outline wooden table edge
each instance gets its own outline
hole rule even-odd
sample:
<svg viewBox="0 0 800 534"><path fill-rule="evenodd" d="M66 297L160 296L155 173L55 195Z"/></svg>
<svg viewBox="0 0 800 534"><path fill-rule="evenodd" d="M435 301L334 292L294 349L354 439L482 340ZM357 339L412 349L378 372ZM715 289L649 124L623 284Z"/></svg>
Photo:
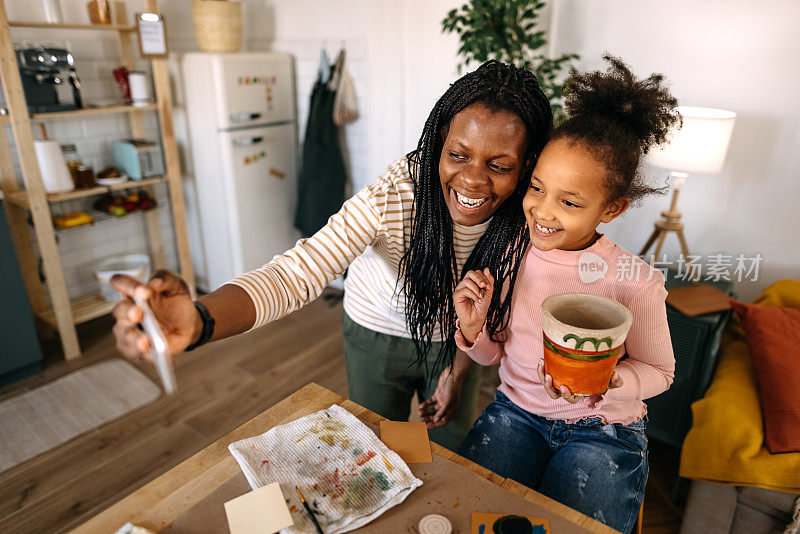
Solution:
<svg viewBox="0 0 800 534"><path fill-rule="evenodd" d="M192 493L203 490L203 478L213 479L214 487L218 487L240 472L238 464L227 450L229 443L265 432L271 428L336 404L341 406L363 421L377 425L385 418L311 381L305 386L214 442L119 501L70 531L74 533L112 533L129 522L158 532L172 524L181 514L214 489L198 496L196 500L190 498ZM542 507L568 521L592 532L604 534L617 532L606 525L512 480L503 477L431 441L431 449L434 454L460 465L532 503ZM164 514L160 519L152 516L154 509ZM225 454L214 459L220 448L225 449ZM272 418L273 424L264 426Z"/></svg>

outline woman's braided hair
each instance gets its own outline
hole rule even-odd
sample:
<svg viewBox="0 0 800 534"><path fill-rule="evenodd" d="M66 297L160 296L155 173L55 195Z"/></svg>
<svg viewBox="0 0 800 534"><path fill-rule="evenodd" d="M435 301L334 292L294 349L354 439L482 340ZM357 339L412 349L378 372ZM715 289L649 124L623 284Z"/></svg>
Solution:
<svg viewBox="0 0 800 534"><path fill-rule="evenodd" d="M494 111L506 112L517 116L525 124L527 140L524 166L514 192L494 213L489 226L476 245L466 262L460 276L468 271L488 267L496 282L487 318L487 330L493 338L505 329L517 272L529 240L521 204L527 188L530 173L552 129L553 118L549 102L530 71L492 60L454 82L435 105L426 122L416 150L408 155L408 161L415 188L414 206L415 212L411 228L410 243L400 263L400 275L407 300L406 319L417 353L417 364L426 366L426 371L434 372L452 364L455 351L455 317L453 294L457 281L454 274L458 272L453 243L452 220L443 195L438 169L446 131L455 115L472 104L479 103ZM432 337L438 324L444 341L438 353L433 369L427 370L427 359L432 347Z"/></svg>

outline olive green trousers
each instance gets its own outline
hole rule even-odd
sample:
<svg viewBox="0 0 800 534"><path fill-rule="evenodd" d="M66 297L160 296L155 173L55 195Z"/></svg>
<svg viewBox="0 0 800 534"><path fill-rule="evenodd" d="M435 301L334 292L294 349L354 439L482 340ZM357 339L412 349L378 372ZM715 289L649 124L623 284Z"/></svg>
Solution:
<svg viewBox="0 0 800 534"><path fill-rule="evenodd" d="M441 372L435 372L426 378L424 369L416 364L416 351L411 339L380 333L357 324L344 313L343 321L344 348L349 394L352 401L393 421L408 421L411 399L416 391L420 402L434 395ZM481 366L473 363L463 383L460 402L455 414L445 426L428 431L431 440L453 451L457 450L474 422L480 384ZM432 370L441 343L433 343L427 367Z"/></svg>

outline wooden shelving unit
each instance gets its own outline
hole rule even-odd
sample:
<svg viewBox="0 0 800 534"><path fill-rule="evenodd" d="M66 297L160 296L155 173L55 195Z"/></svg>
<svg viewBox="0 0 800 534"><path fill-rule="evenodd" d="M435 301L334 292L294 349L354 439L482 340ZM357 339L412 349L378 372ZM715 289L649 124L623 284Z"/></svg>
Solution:
<svg viewBox="0 0 800 534"><path fill-rule="evenodd" d="M9 27L16 27L39 28L53 29L74 30L74 29L83 30L109 31L126 32L136 32L138 28L134 25L122 24L80 24L58 23L51 23L32 21L9 21Z"/></svg>
<svg viewBox="0 0 800 534"><path fill-rule="evenodd" d="M111 312L116 303L104 300L101 295L93 295L76 300L70 302L71 310L75 324L80 324L99 317ZM47 309L36 315L42 320L58 330L58 322L53 309Z"/></svg>
<svg viewBox="0 0 800 534"><path fill-rule="evenodd" d="M131 180L118 184L81 189L77 189L62 193L51 193L46 195L48 203L54 203L81 198L100 195L107 193L129 189L143 188L150 187L167 179L163 176L144 179L139 181ZM17 191L6 195L6 201L14 205L27 210L30 209L30 203L28 199L28 195L26 191Z"/></svg>
<svg viewBox="0 0 800 534"><path fill-rule="evenodd" d="M68 111L45 113L37 113L31 114L31 118L35 120L47 120L59 118L69 118L78 119L84 116L93 115L123 113L133 113L143 111L158 109L156 104L149 104L144 106L120 105L90 107L76 110Z"/></svg>
<svg viewBox="0 0 800 534"><path fill-rule="evenodd" d="M75 326L110 312L115 305L95 295L70 301L65 283L50 210L50 204L132 188L142 188L155 197L153 186L164 181L168 186L178 253L181 275L194 293L194 277L189 249L179 159L172 120L172 102L165 58L150 60L156 103L140 107L117 105L51 113L28 113L11 37L11 27L39 28L45 30L111 31L116 32L121 64L134 69L136 28L123 19L111 25L58 24L24 21L8 21L4 1L0 0L0 77L9 114L0 116L0 127L11 126L25 190L20 190L9 145L5 135L0 136L0 183L7 207L6 211L26 287L35 316L58 330L66 359L77 358L81 353ZM166 172L164 176L54 194L46 194L35 154L31 125L32 121L80 119L91 115L123 113L128 115L133 137L145 137L143 112L158 112L162 148ZM165 266L164 251L157 211L151 210L144 213L153 265L157 269ZM40 250L50 303L40 280L35 245ZM157 0L144 0L144 11L158 13ZM28 214L33 221L35 243L30 236Z"/></svg>

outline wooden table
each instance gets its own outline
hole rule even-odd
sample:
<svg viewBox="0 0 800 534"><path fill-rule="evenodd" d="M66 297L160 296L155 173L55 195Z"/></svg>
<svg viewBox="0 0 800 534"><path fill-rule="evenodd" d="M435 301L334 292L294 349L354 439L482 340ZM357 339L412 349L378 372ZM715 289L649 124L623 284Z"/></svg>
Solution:
<svg viewBox="0 0 800 534"><path fill-rule="evenodd" d="M384 418L315 383L311 383L296 392L75 529L76 533L112 533L128 522L159 532L227 532L225 514L222 503L248 491L249 487L237 463L226 447L235 441L260 434L272 428L338 403L373 429ZM464 488L448 487L448 480L425 480L429 466L450 462L460 465L506 490L509 503L517 501L516 510L455 510L459 503L446 507L454 527L454 533L468 534L469 513L473 511L516 513L548 518L553 532L584 532L605 533L616 532L608 527L512 480L501 477L432 442L432 451L436 457L433 464L410 464L411 471L425 483L410 495L405 502L389 510L371 524L362 528L358 532L388 532L385 525L392 524L395 530L399 513L405 517L414 512L421 517L429 513L442 513L436 508L437 497L444 493L456 495ZM416 532L416 524L409 524L403 531ZM525 509L519 510L520 502Z"/></svg>

